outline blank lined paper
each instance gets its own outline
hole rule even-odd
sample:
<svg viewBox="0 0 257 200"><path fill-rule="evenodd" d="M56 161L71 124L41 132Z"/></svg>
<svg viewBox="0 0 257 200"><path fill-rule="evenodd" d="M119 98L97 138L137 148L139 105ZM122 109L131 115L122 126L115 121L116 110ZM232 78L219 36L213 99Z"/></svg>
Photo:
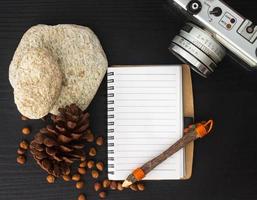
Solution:
<svg viewBox="0 0 257 200"><path fill-rule="evenodd" d="M125 179L133 170L159 154L182 137L183 131L182 92L182 66L117 66L108 68L108 169L109 179L114 180L118 180ZM147 175L146 179L179 179L183 176L184 168L183 150L181 150L158 166L151 172Z"/></svg>

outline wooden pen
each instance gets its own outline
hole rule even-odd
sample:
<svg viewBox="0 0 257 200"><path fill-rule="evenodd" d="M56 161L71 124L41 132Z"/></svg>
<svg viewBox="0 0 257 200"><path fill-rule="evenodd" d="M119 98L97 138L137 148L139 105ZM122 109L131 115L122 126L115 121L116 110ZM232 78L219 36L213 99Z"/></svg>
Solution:
<svg viewBox="0 0 257 200"><path fill-rule="evenodd" d="M139 168L135 169L126 179L123 183L121 187L128 187L134 183L141 180L151 171L157 166L175 153L179 150L184 147L189 143L199 138L203 138L205 136L212 130L213 124L213 120L209 120L208 122L204 122L193 125L191 125L187 128L184 129L184 136L166 150L158 156L149 161L143 165Z"/></svg>

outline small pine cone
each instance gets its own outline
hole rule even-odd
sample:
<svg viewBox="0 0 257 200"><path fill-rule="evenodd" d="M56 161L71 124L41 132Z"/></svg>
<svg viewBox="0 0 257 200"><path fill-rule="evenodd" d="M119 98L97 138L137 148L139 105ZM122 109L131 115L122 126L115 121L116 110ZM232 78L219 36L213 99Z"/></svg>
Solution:
<svg viewBox="0 0 257 200"><path fill-rule="evenodd" d="M53 122L53 125L49 125L39 131L35 136L33 140L30 145L30 151L40 167L49 173L57 177L70 174L70 170L71 164L75 161L79 161L86 156L83 150L85 146L85 142L84 138L85 134L89 128L89 114L82 111L79 107L73 104L60 109L59 108L60 115L52 115L51 118Z"/></svg>

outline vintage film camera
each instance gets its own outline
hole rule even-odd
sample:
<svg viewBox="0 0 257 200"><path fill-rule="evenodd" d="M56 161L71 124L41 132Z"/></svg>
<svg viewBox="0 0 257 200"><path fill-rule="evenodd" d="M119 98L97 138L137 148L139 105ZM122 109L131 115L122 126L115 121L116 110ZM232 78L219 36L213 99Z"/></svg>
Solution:
<svg viewBox="0 0 257 200"><path fill-rule="evenodd" d="M219 63L227 53L237 60L240 64L250 70L257 69L257 26L249 20L243 17L223 2L219 0L172 0L172 3L187 15L192 22L188 23L181 29L179 34L175 36L169 48L170 51L181 60L191 65L192 69L204 77L208 77L215 69Z"/></svg>

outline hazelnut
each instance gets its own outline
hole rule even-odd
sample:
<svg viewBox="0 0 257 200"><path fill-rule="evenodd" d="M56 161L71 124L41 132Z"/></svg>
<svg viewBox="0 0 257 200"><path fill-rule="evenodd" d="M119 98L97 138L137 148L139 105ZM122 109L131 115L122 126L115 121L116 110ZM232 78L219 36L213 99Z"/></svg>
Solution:
<svg viewBox="0 0 257 200"><path fill-rule="evenodd" d="M78 189L82 189L85 185L84 181L78 181L76 184L76 188Z"/></svg>
<svg viewBox="0 0 257 200"><path fill-rule="evenodd" d="M86 157L85 156L81 156L80 159L80 161L83 161L81 162L86 161Z"/></svg>
<svg viewBox="0 0 257 200"><path fill-rule="evenodd" d="M97 137L96 142L96 143L98 146L102 146L103 144L103 137Z"/></svg>
<svg viewBox="0 0 257 200"><path fill-rule="evenodd" d="M84 194L80 194L78 197L78 200L86 200L86 196Z"/></svg>
<svg viewBox="0 0 257 200"><path fill-rule="evenodd" d="M91 149L90 147L89 155L92 157L96 156L96 150L93 146Z"/></svg>
<svg viewBox="0 0 257 200"><path fill-rule="evenodd" d="M23 155L19 155L17 158L17 163L21 164L21 165L25 164L26 160L26 157Z"/></svg>
<svg viewBox="0 0 257 200"><path fill-rule="evenodd" d="M70 175L63 175L62 177L64 181L70 181L71 179Z"/></svg>
<svg viewBox="0 0 257 200"><path fill-rule="evenodd" d="M120 191L124 190L123 186L122 188L122 184L123 183L119 182L117 184L117 189Z"/></svg>
<svg viewBox="0 0 257 200"><path fill-rule="evenodd" d="M87 166L87 162L85 161L84 161L80 163L79 167L83 167L83 168Z"/></svg>
<svg viewBox="0 0 257 200"><path fill-rule="evenodd" d="M92 130L88 130L86 134L85 133L85 138L87 142L93 142L94 140L94 136L91 131Z"/></svg>
<svg viewBox="0 0 257 200"><path fill-rule="evenodd" d="M48 183L52 184L53 183L55 182L55 177L52 175L48 175L46 178Z"/></svg>
<svg viewBox="0 0 257 200"><path fill-rule="evenodd" d="M134 191L138 191L137 185L136 184L132 184L131 186L130 184L130 189Z"/></svg>
<svg viewBox="0 0 257 200"><path fill-rule="evenodd" d="M99 197L102 199L106 198L107 194L106 196L106 192L103 191L99 193Z"/></svg>
<svg viewBox="0 0 257 200"><path fill-rule="evenodd" d="M94 189L95 191L99 191L101 188L101 183L97 182L94 184Z"/></svg>
<svg viewBox="0 0 257 200"><path fill-rule="evenodd" d="M75 181L79 181L81 177L80 174L75 174L72 176L72 180Z"/></svg>
<svg viewBox="0 0 257 200"><path fill-rule="evenodd" d="M105 181L104 179L102 183L104 188L108 188L110 185L110 181L107 179L105 179Z"/></svg>
<svg viewBox="0 0 257 200"><path fill-rule="evenodd" d="M94 161L91 160L87 162L87 166L89 169L93 168L95 164Z"/></svg>
<svg viewBox="0 0 257 200"><path fill-rule="evenodd" d="M26 140L22 140L24 141L21 141L19 145L20 147L21 148L27 150L29 148L29 144Z"/></svg>
<svg viewBox="0 0 257 200"><path fill-rule="evenodd" d="M96 170L92 170L92 172L91 173L93 178L96 179L99 177L99 172Z"/></svg>
<svg viewBox="0 0 257 200"><path fill-rule="evenodd" d="M116 190L117 189L117 185L116 181L111 181L110 186L111 191L112 190Z"/></svg>
<svg viewBox="0 0 257 200"><path fill-rule="evenodd" d="M86 174L86 169L81 167L78 168L78 173L82 175Z"/></svg>
<svg viewBox="0 0 257 200"><path fill-rule="evenodd" d="M137 186L137 187L139 191L144 191L145 188L143 184L142 183L138 183Z"/></svg>
<svg viewBox="0 0 257 200"><path fill-rule="evenodd" d="M28 120L30 119L25 116L21 115L21 120L25 121Z"/></svg>
<svg viewBox="0 0 257 200"><path fill-rule="evenodd" d="M25 127L22 129L22 133L25 135L29 135L30 133L30 129L27 127Z"/></svg>
<svg viewBox="0 0 257 200"><path fill-rule="evenodd" d="M26 151L25 149L19 147L17 151L17 154L22 155L24 155Z"/></svg>
<svg viewBox="0 0 257 200"><path fill-rule="evenodd" d="M104 164L102 162L98 162L96 163L96 167L99 171L103 171L104 167Z"/></svg>

